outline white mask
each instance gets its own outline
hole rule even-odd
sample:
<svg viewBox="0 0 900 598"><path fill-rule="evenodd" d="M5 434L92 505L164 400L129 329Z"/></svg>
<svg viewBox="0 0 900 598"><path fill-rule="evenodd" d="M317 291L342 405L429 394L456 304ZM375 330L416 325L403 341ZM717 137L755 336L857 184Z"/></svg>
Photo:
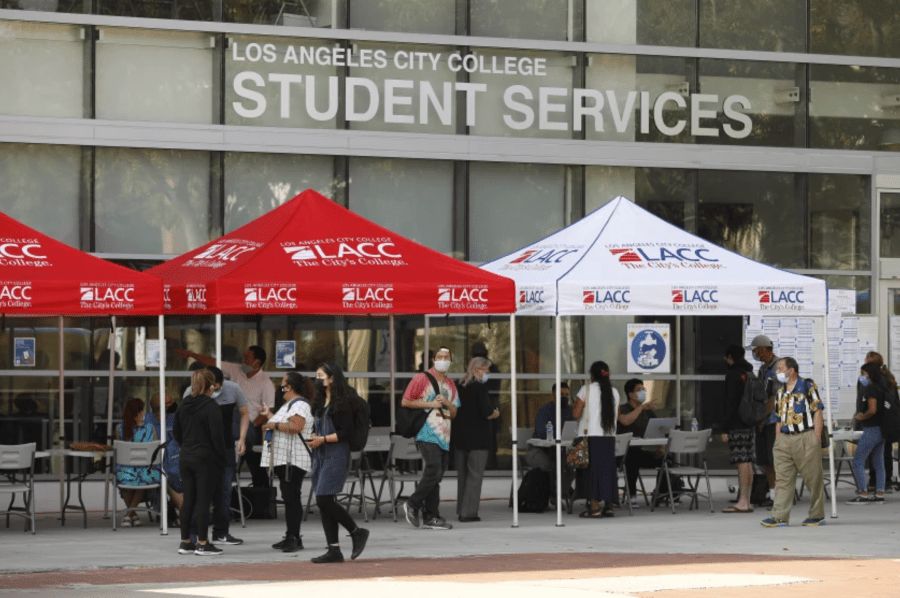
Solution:
<svg viewBox="0 0 900 598"><path fill-rule="evenodd" d="M641 403L642 403L646 401L646 390L642 390L637 392L637 400Z"/></svg>
<svg viewBox="0 0 900 598"><path fill-rule="evenodd" d="M480 380L483 384L484 383L488 382L490 376L489 373L485 373Z"/></svg>
<svg viewBox="0 0 900 598"><path fill-rule="evenodd" d="M241 369L244 374L248 374L252 372L253 371L253 367L242 363L240 367L241 367Z"/></svg>
<svg viewBox="0 0 900 598"><path fill-rule="evenodd" d="M439 372L445 373L449 370L451 363L449 360L438 360L434 362L434 368Z"/></svg>
<svg viewBox="0 0 900 598"><path fill-rule="evenodd" d="M776 374L776 378L780 383L784 384L788 382L789 378L788 374L786 373L779 372L777 373Z"/></svg>
<svg viewBox="0 0 900 598"><path fill-rule="evenodd" d="M220 396L222 394L222 390L221 389L219 390L214 392L210 395L212 398L216 398Z"/></svg>

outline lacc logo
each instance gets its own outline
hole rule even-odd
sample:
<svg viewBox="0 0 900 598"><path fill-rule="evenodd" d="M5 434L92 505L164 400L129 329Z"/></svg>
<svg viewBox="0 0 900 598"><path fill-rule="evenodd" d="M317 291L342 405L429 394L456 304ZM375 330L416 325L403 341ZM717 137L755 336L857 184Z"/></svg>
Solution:
<svg viewBox="0 0 900 598"><path fill-rule="evenodd" d="M206 288L187 288L186 291L187 301L190 303L206 303Z"/></svg>
<svg viewBox="0 0 900 598"><path fill-rule="evenodd" d="M237 258L243 254L254 250L256 247L238 244L214 244L201 253L191 259L202 259L228 261L235 262Z"/></svg>
<svg viewBox="0 0 900 598"><path fill-rule="evenodd" d="M804 308L804 291L799 288L767 288L758 290L759 305L761 310L772 311L802 311Z"/></svg>
<svg viewBox="0 0 900 598"><path fill-rule="evenodd" d="M42 254L42 249L39 243L30 243L24 244L7 242L0 244L0 256L12 259L47 259L47 256Z"/></svg>
<svg viewBox="0 0 900 598"><path fill-rule="evenodd" d="M476 288L468 289L460 287L453 287L449 288L438 288L438 302L443 303L462 302L487 303L488 299L487 294L489 289L485 288Z"/></svg>
<svg viewBox="0 0 900 598"><path fill-rule="evenodd" d="M711 289L672 289L672 303L718 303L717 290Z"/></svg>
<svg viewBox="0 0 900 598"><path fill-rule="evenodd" d="M81 301L86 302L100 302L109 303L113 302L124 303L132 303L134 300L134 291L133 287L115 287L93 286L80 286Z"/></svg>
<svg viewBox="0 0 900 598"><path fill-rule="evenodd" d="M11 301L32 301L32 287L29 285L10 285L8 284L0 287L0 300Z"/></svg>
<svg viewBox="0 0 900 598"><path fill-rule="evenodd" d="M330 253L319 244L284 247L285 252L289 254L293 261L300 261L322 259L339 259L348 256L359 258L380 258L384 257L391 258L402 258L401 254L393 253L395 246L392 242L378 243L364 242L353 245L341 242L334 253Z"/></svg>
<svg viewBox="0 0 900 598"><path fill-rule="evenodd" d="M357 287L342 287L343 302L353 302L358 301L362 302L379 301L383 301L393 302L393 286L381 287L374 287L361 286Z"/></svg>
<svg viewBox="0 0 900 598"><path fill-rule="evenodd" d="M273 302L296 302L296 288L292 286L290 287L262 287L246 286L244 290L246 303Z"/></svg>
<svg viewBox="0 0 900 598"><path fill-rule="evenodd" d="M588 304L595 304L608 303L621 304L630 303L630 290L589 290L583 291L583 303Z"/></svg>
<svg viewBox="0 0 900 598"><path fill-rule="evenodd" d="M510 264L521 264L540 263L544 264L561 263L565 257L578 252L578 249L548 249L546 250L528 250L510 262Z"/></svg>
<svg viewBox="0 0 900 598"><path fill-rule="evenodd" d="M544 304L544 290L521 290L519 293L519 304Z"/></svg>
<svg viewBox="0 0 900 598"><path fill-rule="evenodd" d="M673 261L700 262L700 261L711 262L718 262L718 259L707 257L709 250L705 248L682 247L674 248L661 247L650 249L639 248L620 248L610 249L611 254L619 256L619 262L664 262L668 260Z"/></svg>

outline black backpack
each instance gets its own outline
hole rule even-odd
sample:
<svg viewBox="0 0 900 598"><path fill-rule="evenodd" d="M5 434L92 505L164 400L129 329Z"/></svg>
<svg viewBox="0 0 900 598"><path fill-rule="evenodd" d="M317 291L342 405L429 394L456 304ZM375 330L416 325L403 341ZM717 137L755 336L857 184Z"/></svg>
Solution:
<svg viewBox="0 0 900 598"><path fill-rule="evenodd" d="M355 452L360 451L366 446L370 427L370 412L368 403L354 391L351 396L351 407L353 419L353 427L348 439L350 450Z"/></svg>
<svg viewBox="0 0 900 598"><path fill-rule="evenodd" d="M396 421L395 428L395 432L405 438L413 438L417 436L432 410L405 407L402 403L402 395L397 401L395 413ZM431 383L436 395L441 393L437 380L428 372L423 372Z"/></svg>
<svg viewBox="0 0 900 598"><path fill-rule="evenodd" d="M884 388L883 414L881 427L884 438L886 442L891 444L900 440L900 399L896 388Z"/></svg>
<svg viewBox="0 0 900 598"><path fill-rule="evenodd" d="M541 469L536 468L528 471L524 476L521 484L518 490L518 508L519 512L528 513L543 513L548 507L551 494L551 475L547 472Z"/></svg>
<svg viewBox="0 0 900 598"><path fill-rule="evenodd" d="M738 413L742 421L748 426L753 427L761 423L765 419L769 397L767 395L765 382L754 375L753 371L745 372L747 378L739 406Z"/></svg>

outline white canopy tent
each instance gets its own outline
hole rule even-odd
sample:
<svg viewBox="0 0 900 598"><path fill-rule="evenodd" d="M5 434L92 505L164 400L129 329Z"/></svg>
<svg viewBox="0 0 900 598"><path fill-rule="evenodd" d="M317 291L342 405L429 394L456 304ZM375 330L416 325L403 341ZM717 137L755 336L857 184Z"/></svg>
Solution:
<svg viewBox="0 0 900 598"><path fill-rule="evenodd" d="M824 342L827 295L826 282L768 266L736 254L689 233L659 218L623 197L618 197L580 220L548 237L481 266L485 269L516 280L519 315L555 316L556 320L556 421L560 421L560 316L618 315L622 316L709 315L815 316L821 318ZM515 366L513 361L511 381L513 450L517 452L517 390ZM513 527L518 526L517 461L513 458ZM562 525L561 470L557 468L557 525ZM833 451L829 448L832 494L832 516L836 517L836 508ZM831 428L831 405L829 385L825 384L827 425ZM561 458L560 426L555 426L556 458ZM828 345L825 341L825 380L828 380ZM511 345L515 343L515 317L511 316Z"/></svg>

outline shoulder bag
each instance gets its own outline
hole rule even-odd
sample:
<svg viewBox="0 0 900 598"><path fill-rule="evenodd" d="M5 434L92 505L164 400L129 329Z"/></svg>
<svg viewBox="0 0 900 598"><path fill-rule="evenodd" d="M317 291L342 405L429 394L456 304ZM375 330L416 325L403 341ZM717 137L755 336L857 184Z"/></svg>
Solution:
<svg viewBox="0 0 900 598"><path fill-rule="evenodd" d="M584 469L588 467L589 463L589 457L588 440L587 436L581 436L574 439L571 446L567 449L566 460L569 467L576 469ZM587 430L589 430L590 422L590 389L585 394L586 401L585 409L585 413L587 424Z"/></svg>

